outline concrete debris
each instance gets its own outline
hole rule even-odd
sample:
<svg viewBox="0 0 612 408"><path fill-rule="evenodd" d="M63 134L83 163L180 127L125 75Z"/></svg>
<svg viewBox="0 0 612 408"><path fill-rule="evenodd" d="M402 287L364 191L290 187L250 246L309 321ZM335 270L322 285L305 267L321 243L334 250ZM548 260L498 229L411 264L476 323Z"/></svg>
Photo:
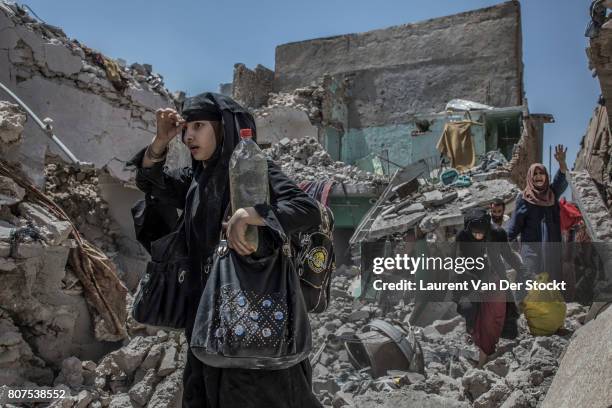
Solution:
<svg viewBox="0 0 612 408"><path fill-rule="evenodd" d="M20 202L24 198L25 194L25 190L16 183L9 177L0 176L0 205L10 206Z"/></svg>
<svg viewBox="0 0 612 408"><path fill-rule="evenodd" d="M69 385L68 396L84 406L121 407L147 406L152 407L175 407L180 401L182 393L182 369L185 364L187 343L184 334L176 332L169 333L159 330L156 334L145 336L136 336L125 346L103 357L97 365L92 361L79 362L74 356L62 362L62 371L55 381L56 386L63 384ZM181 369L168 374L155 364L151 365L149 355L160 350L174 350L174 353L167 353L165 357L169 360L167 365L173 364ZM68 378L73 378L73 383L69 384ZM76 375L80 370L81 376Z"/></svg>
<svg viewBox="0 0 612 408"><path fill-rule="evenodd" d="M36 226L40 234L44 237L46 242L52 245L58 245L67 240L72 230L71 224L67 221L62 221L53 215L45 208L35 203L23 202L19 204L18 209L21 215L32 225Z"/></svg>
<svg viewBox="0 0 612 408"><path fill-rule="evenodd" d="M492 384L496 383L497 376L493 373L477 369L471 369L462 377L461 381L465 391L472 400L475 400L489 390Z"/></svg>
<svg viewBox="0 0 612 408"><path fill-rule="evenodd" d="M48 163L45 167L45 193L66 212L82 235L108 255L116 263L119 278L131 289L137 284L139 274L135 265L127 265L124 261L126 253L134 252L133 248L124 248L128 243L121 227L111 213L112 207L105 199L102 189L102 180L105 172L90 166L78 166L64 163L52 157L48 157Z"/></svg>
<svg viewBox="0 0 612 408"><path fill-rule="evenodd" d="M526 323L520 319L520 336L514 340L501 340L497 352L483 370L475 369L476 349L464 341L465 323L460 317L435 322L416 332L425 356L425 375L394 370L379 378L373 378L367 369L358 370L350 363L342 341L372 318L380 318L387 321L407 321L413 309L412 305L401 302L386 313L376 304L358 304L350 296L346 296L352 278L343 274L334 277L331 305L325 313L310 316L313 335L313 354L326 344L313 363L313 388L318 398L325 407L404 407L413 406L490 407L505 406L509 407L534 406L542 402L558 366L558 362L569 342L567 337L554 336L538 338L529 335ZM182 371L185 364L187 343L183 333L152 330L142 336L135 336L127 344L101 358L98 363L67 357L59 363L60 373L54 382L52 370L38 371L39 376L47 379L47 384L67 384L72 403L88 401L89 406L145 406L167 407L176 406L180 400L182 391ZM29 364L27 372L33 373L38 361L14 324L0 315L1 333L11 333L0 337L1 348L15 350L11 363L0 363L24 367ZM586 312L586 308L571 304L573 313L567 317L567 326ZM435 331L436 336L426 334Z"/></svg>
<svg viewBox="0 0 612 408"><path fill-rule="evenodd" d="M524 319L519 320L519 337L514 340L501 339L496 353L482 371L475 368L477 356L476 347L465 343L465 323L461 317L438 321L416 332L425 356L425 375L395 371L389 371L386 376L374 379L366 369L358 371L349 363L342 361L342 339L374 317L389 321L407 321L413 310L413 305L401 302L386 314L375 304L360 304L341 294L346 293L351 282L347 276L335 276L332 284L334 292L332 304L326 313L311 316L315 351L325 342L325 349L317 361L313 362L313 380L319 400L326 406L352 406L357 407L460 406L497 407L508 401L506 406L535 406L542 401L557 369L562 352L569 343L569 337L554 336L537 338L530 335ZM566 318L566 326L570 326L587 308L576 304L570 304L577 312Z"/></svg>
<svg viewBox="0 0 612 408"><path fill-rule="evenodd" d="M22 134L26 120L26 116L25 114L18 105L5 101L0 101L0 146L3 151L9 147L20 142L21 140Z"/></svg>
<svg viewBox="0 0 612 408"><path fill-rule="evenodd" d="M508 211L512 210L513 201L519 191L519 187L506 177L472 183L468 188L451 185L445 187L442 183L435 184L423 180L419 189L401 199L398 195L392 195L391 199L381 204L381 211L370 227L367 238L371 240L396 234L402 234L416 226L424 233L429 233L445 227L455 227L463 225L463 213L473 207L486 206L497 198L503 199L507 204ZM500 173L496 173L498 178Z"/></svg>
<svg viewBox="0 0 612 408"><path fill-rule="evenodd" d="M320 79L307 86L297 88L291 91L286 91L275 93L270 93L266 104L258 109L252 110L255 117L265 117L278 108L292 108L306 113L313 124L319 124L322 120L322 103L325 93L323 85L323 79Z"/></svg>
<svg viewBox="0 0 612 408"><path fill-rule="evenodd" d="M77 358L73 356L66 359L62 362L61 366L61 370L59 376L55 379L54 384L65 384L72 388L77 388L84 384L83 369L82 362Z"/></svg>
<svg viewBox="0 0 612 408"><path fill-rule="evenodd" d="M264 151L270 158L278 163L285 174L299 183L303 181L334 180L340 183L355 184L370 187L385 185L388 181L386 176L376 175L339 161L334 161L314 137L304 139L284 139Z"/></svg>
<svg viewBox="0 0 612 408"><path fill-rule="evenodd" d="M92 331L80 329L91 326L92 320L87 303L82 293L75 293L71 291L77 283L70 279L71 274L67 267L67 258L73 243L68 237L69 227L38 206L27 201L23 201L18 205L8 207L2 212L1 223L12 231L9 241L3 243L5 249L0 260L3 271L3 283L0 289L1 317L5 313L11 316L17 326L17 330L36 353L36 360L40 368L59 366L64 359L77 353L89 357L96 357L105 351L104 345L96 340ZM6 374L12 378L11 383L22 381L19 367L10 367ZM41 384L51 384L47 381ZM7 322L10 327L13 323Z"/></svg>
<svg viewBox="0 0 612 408"><path fill-rule="evenodd" d="M576 171L571 173L570 182L571 189L580 210L583 215L591 239L596 242L609 242L612 238L612 219L604 201L601 196L598 188L588 172L584 170L582 171Z"/></svg>
<svg viewBox="0 0 612 408"><path fill-rule="evenodd" d="M123 181L130 181L134 174L124 168L125 162L141 147L147 144L155 133L155 109L176 106L174 97L164 86L162 75L152 72L152 67L147 64L120 64L74 39L67 38L61 30L52 29L30 17L24 9L13 3L6 3L6 7L0 8L0 26L3 32L0 48L8 50L8 58L0 59L0 80L14 92L36 113L53 118L55 132L80 160L93 163L98 170L106 166L113 176ZM25 123L24 142L16 153L21 156L25 173L38 185L42 185L44 158L48 146L54 152L60 151L33 123ZM13 132L2 137L14 139L20 128L18 119ZM99 116L105 120L92 120L92 112Z"/></svg>

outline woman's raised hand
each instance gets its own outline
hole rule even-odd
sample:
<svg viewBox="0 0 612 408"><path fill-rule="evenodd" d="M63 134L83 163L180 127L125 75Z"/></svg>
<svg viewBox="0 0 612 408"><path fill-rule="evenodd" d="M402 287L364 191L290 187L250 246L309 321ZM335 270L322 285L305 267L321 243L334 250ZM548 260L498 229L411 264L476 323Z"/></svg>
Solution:
<svg viewBox="0 0 612 408"><path fill-rule="evenodd" d="M157 131L155 141L156 145L166 146L176 135L180 133L185 123L185 122L180 115L175 109L166 108L156 110Z"/></svg>
<svg viewBox="0 0 612 408"><path fill-rule="evenodd" d="M567 149L564 145L560 144L556 146L555 147L555 151L554 156L555 160L559 163L559 168L561 172L565 173L567 169L566 159L566 155Z"/></svg>

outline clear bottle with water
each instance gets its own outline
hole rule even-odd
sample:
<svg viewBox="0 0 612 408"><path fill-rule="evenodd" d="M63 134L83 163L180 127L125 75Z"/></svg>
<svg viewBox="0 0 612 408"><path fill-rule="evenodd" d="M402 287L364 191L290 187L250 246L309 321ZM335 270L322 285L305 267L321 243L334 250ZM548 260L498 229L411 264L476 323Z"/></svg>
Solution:
<svg viewBox="0 0 612 408"><path fill-rule="evenodd" d="M257 204L265 203L269 203L268 167L266 157L259 147L252 139L252 129L241 129L240 134L241 140L233 151L229 165L230 193L231 206L233 212L241 208L251 207ZM256 250L258 246L258 226L248 225L246 233L246 239Z"/></svg>

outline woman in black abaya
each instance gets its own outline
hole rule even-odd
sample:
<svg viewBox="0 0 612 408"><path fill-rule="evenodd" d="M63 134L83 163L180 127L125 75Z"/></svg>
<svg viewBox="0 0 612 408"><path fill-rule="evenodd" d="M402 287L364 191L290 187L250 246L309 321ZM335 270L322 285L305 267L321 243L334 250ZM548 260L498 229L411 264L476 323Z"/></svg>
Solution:
<svg viewBox="0 0 612 408"><path fill-rule="evenodd" d="M136 179L138 187L163 202L185 211L185 236L192 268L189 278L189 315L187 320L186 335L189 343L197 309L205 281L203 266L218 243L222 227L226 227L229 246L242 256L251 254L253 250L244 238L244 233L248 225L264 226L267 221L274 223L273 218L277 218L287 234L307 230L320 224L320 215L316 203L281 172L275 164L268 160L268 173L270 192L270 202L236 210L226 225L222 225L223 214L229 203L229 159L239 140L239 128L255 129L254 120L250 114L229 97L212 93L205 93L185 100L180 116L174 109L162 109L157 112L157 134L151 144L131 160L138 168ZM202 364L189 349L183 380L183 407L216 408L252 407L257 408L304 408L321 407L311 390L311 367L307 359L292 367L282 370L260 370L217 368ZM193 166L169 172L163 168L168 142L180 133L191 153ZM309 337L310 332L300 334Z"/></svg>

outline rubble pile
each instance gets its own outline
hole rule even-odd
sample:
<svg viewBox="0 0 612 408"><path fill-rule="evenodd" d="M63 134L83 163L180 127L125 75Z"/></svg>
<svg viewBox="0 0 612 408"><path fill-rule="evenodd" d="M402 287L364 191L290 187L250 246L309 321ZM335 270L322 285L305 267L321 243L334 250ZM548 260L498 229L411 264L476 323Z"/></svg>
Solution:
<svg viewBox="0 0 612 408"><path fill-rule="evenodd" d="M151 65L135 63L128 66L125 61L120 59L114 60L107 58L100 53L83 45L79 41L68 38L62 29L40 21L29 15L27 11L16 3L1 2L0 6L11 18L15 24L25 26L40 36L46 41L55 45L62 44L68 52L80 57L83 61L82 66L66 67L61 58L53 59L47 61L41 60L37 67L47 76L54 76L54 68L62 68L58 71L74 71L72 79L76 81L78 86L84 88L91 88L102 93L107 86L105 83L107 79L119 91L131 87L153 91L167 98L173 97L164 86L163 78L159 73L154 73ZM27 45L23 46L22 58L26 58ZM112 98L112 93L105 93L105 95Z"/></svg>
<svg viewBox="0 0 612 408"><path fill-rule="evenodd" d="M0 29L3 33L1 44L5 57L0 60L0 80L26 104L40 119L51 118L54 132L79 160L92 163L98 169L107 168L111 177L122 183L133 181L133 172L125 168L125 164L139 148L149 142L155 133L156 122L155 113L156 109L176 106L185 95L179 92L173 95L164 87L163 78L154 72L149 64L128 64L120 59L112 59L65 35L62 30L38 20L17 4L0 0ZM11 149L9 153L12 157L19 157L22 170L38 186L44 185L43 174L47 151L59 154L59 149L36 125L33 120L26 124L25 144L19 148ZM188 156L188 152L175 152L175 148L170 154L173 164L178 156Z"/></svg>
<svg viewBox="0 0 612 408"><path fill-rule="evenodd" d="M288 92L270 93L266 105L253 110L253 116L267 117L272 110L279 108L291 108L303 111L307 114L312 124L319 124L322 120L322 106L325 93L323 86L323 78L305 87L301 87Z"/></svg>
<svg viewBox="0 0 612 408"><path fill-rule="evenodd" d="M336 276L333 282L333 302L324 314L311 316L314 350L325 344L323 351L313 366L313 387L324 407L341 407L372 408L376 407L403 408L415 406L476 407L530 407L539 405L543 400L557 370L562 355L570 340L570 335L565 336L535 337L529 334L525 319L519 319L519 336L513 340L501 339L496 352L482 370L476 368L477 349L465 341L465 321L460 316L444 321L436 321L424 328L415 328L417 337L423 350L425 363L425 375L395 370L380 378L371 378L366 369L358 370L351 364L342 339L346 339L373 318L380 318L391 323L395 320L407 322L412 306L397 304L392 312L385 314L379 306L372 304L361 304L348 294L351 276ZM565 327L572 332L582 326L581 322L588 308L575 304L569 304Z"/></svg>
<svg viewBox="0 0 612 408"><path fill-rule="evenodd" d="M159 330L156 335L133 337L128 344L106 355L97 363L90 360L82 361L75 357L71 357L63 361L59 375L55 378L54 389L65 389L67 398L57 400L48 407L55 408L88 407L94 408L118 407L179 407L182 394L182 369L186 362L187 344L184 334Z"/></svg>
<svg viewBox="0 0 612 408"><path fill-rule="evenodd" d="M72 228L69 222L60 220L41 205L29 201L25 191L9 177L0 176L1 201L0 210L0 269L3 283L0 289L0 344L0 382L9 385L19 385L25 380L47 385L52 378L51 368L68 356L78 351L94 356L105 350L105 346L94 337L94 322L83 294L83 287L67 265L69 253L75 243L69 238Z"/></svg>
<svg viewBox="0 0 612 408"><path fill-rule="evenodd" d="M68 214L75 224L78 230L97 246L110 256L118 251L115 240L120 234L118 225L114 222L109 213L109 205L102 199L98 184L99 171L91 166L67 164L59 160L55 160L45 165L45 193Z"/></svg>
<svg viewBox="0 0 612 408"><path fill-rule="evenodd" d="M369 239L378 238L406 231L416 225L424 233L433 232L440 228L462 225L464 212L471 208L486 206L496 198L503 199L509 208L519 192L518 187L510 180L506 178L494 179L478 178L476 174L472 174L470 184L457 184L445 185L434 180L415 179L396 186L395 191L386 202L381 205L381 210L369 232ZM444 236L439 238L443 241L450 237Z"/></svg>
<svg viewBox="0 0 612 408"><path fill-rule="evenodd" d="M285 138L264 151L271 159L278 163L285 174L297 182L323 180L329 179L348 184L359 184L375 186L386 185L388 181L387 177L367 172L356 167L339 161L334 161L327 151L323 148L315 138L293 139Z"/></svg>
<svg viewBox="0 0 612 408"><path fill-rule="evenodd" d="M26 117L19 107L18 105L5 101L0 101L0 148L2 153L8 147L15 144L20 143Z"/></svg>
<svg viewBox="0 0 612 408"><path fill-rule="evenodd" d="M3 160L0 181L0 270L3 282L0 288L0 383L9 386L19 386L29 383L52 385L55 371L67 357L77 354L95 360L109 351L112 343L122 337L103 331L106 327L72 266L69 257L74 255L77 246L70 221L60 217L34 194L35 190L24 188L23 175ZM20 144L25 116L20 109L10 104L3 103L0 112L0 139L4 140L16 129L15 142ZM105 289L110 281L91 269L92 276L89 283ZM99 296L110 295L102 301L113 304L118 294L99 293ZM77 188L60 173L56 182ZM87 183L83 183L83 188L87 189Z"/></svg>

